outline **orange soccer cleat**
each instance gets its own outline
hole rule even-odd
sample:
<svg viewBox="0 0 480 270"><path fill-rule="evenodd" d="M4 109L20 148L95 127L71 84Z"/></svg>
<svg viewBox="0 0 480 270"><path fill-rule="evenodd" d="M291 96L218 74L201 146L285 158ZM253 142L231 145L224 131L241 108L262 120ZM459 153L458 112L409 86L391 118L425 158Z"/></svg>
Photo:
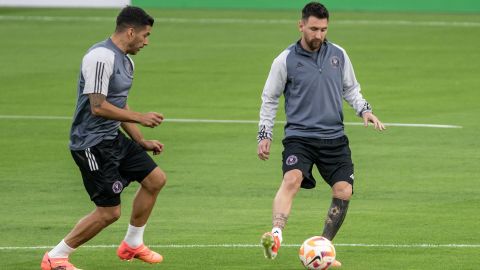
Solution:
<svg viewBox="0 0 480 270"><path fill-rule="evenodd" d="M118 249L117 250L117 254L120 259L125 260L131 260L135 258L151 264L163 262L163 256L151 250L143 244L136 248L132 248L124 241L122 241L122 242Z"/></svg>
<svg viewBox="0 0 480 270"><path fill-rule="evenodd" d="M277 236L270 232L267 232L262 235L261 240L261 245L263 246L264 250L264 254L265 258L270 259L275 259L276 256L280 247L280 240Z"/></svg>
<svg viewBox="0 0 480 270"><path fill-rule="evenodd" d="M82 270L78 268L77 268L68 261L68 258L50 258L48 254L48 252L46 252L42 260L41 265L41 269L44 270Z"/></svg>
<svg viewBox="0 0 480 270"><path fill-rule="evenodd" d="M340 261L336 260L331 264L332 269L333 268L340 268L342 265Z"/></svg>

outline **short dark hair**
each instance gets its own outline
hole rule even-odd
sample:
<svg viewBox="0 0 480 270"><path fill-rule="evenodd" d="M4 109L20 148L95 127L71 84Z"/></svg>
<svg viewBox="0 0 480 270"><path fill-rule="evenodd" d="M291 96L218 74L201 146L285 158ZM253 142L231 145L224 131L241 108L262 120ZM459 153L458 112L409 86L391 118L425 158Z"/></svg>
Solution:
<svg viewBox="0 0 480 270"><path fill-rule="evenodd" d="M127 6L122 9L117 17L116 22L116 31L121 32L127 28L132 27L136 28L143 27L148 25L153 26L155 20L142 9L143 8L132 6Z"/></svg>
<svg viewBox="0 0 480 270"><path fill-rule="evenodd" d="M319 19L329 19L329 13L326 7L322 4L318 2L311 2L307 4L306 4L304 8L302 10L302 18L303 20L307 20L310 16L313 16Z"/></svg>

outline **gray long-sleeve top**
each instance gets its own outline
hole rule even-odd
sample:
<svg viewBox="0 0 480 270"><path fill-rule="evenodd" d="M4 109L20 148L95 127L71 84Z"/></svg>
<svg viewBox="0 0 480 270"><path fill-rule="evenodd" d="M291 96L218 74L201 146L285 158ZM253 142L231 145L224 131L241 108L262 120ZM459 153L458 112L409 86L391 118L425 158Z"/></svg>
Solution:
<svg viewBox="0 0 480 270"><path fill-rule="evenodd" d="M311 53L303 49L299 42L293 44L286 49L274 60L262 94L262 103L260 112L259 131L258 136L259 140L267 138L272 139L274 122L276 115L281 94L285 95L285 110L286 114L285 137L293 136L328 139L338 138L344 135L343 112L343 98L355 110L358 116L367 111L372 111L369 103L365 100L360 92L360 86L356 79L351 62L345 50L338 45L325 41L319 51Z"/></svg>

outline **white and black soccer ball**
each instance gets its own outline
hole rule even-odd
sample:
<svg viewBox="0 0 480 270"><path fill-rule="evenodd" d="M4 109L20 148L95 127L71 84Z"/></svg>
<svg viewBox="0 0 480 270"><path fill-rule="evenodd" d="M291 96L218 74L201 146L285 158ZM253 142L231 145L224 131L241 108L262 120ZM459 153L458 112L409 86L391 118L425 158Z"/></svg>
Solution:
<svg viewBox="0 0 480 270"><path fill-rule="evenodd" d="M317 269L324 270L328 269L335 260L336 253L332 242L325 238L321 236L314 236L304 241L300 248L299 253L299 257L302 264L306 269Z"/></svg>

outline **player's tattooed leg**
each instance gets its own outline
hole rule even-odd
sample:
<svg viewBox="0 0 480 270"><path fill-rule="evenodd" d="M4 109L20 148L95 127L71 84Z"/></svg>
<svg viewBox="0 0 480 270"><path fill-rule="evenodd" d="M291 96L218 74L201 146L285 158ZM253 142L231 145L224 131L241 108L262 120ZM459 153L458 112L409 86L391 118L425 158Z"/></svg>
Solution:
<svg viewBox="0 0 480 270"><path fill-rule="evenodd" d="M323 233L322 235L328 239L332 241L339 230L345 218L348 208L349 200L343 200L336 198L332 198L332 202L325 221Z"/></svg>
<svg viewBox="0 0 480 270"><path fill-rule="evenodd" d="M277 227L283 230L286 224L288 219L288 215L280 213L277 213L273 215L273 227Z"/></svg>

